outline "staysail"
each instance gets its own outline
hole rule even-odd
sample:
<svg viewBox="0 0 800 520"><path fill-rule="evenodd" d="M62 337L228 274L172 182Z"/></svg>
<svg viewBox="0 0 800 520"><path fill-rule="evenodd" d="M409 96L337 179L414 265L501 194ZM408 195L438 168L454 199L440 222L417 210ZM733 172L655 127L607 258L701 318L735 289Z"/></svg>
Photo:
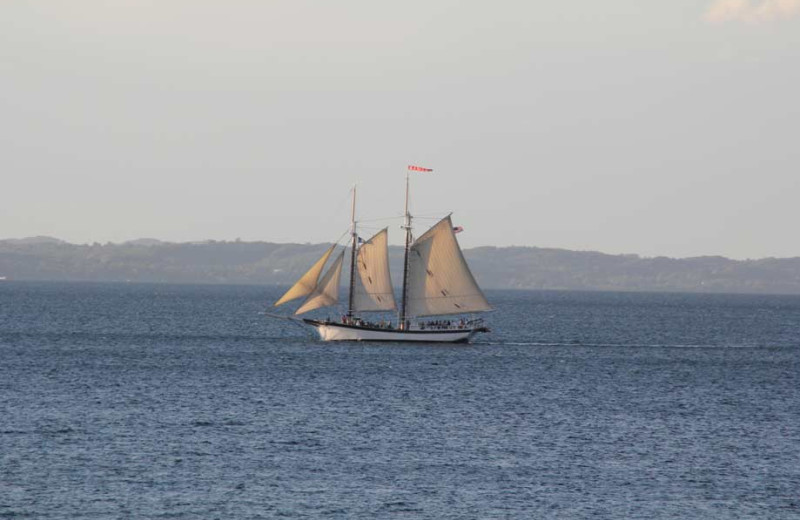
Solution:
<svg viewBox="0 0 800 520"><path fill-rule="evenodd" d="M309 295L316 287L321 273L325 264L337 245L335 244L330 247L314 265L273 305L278 306L287 302Z"/></svg>
<svg viewBox="0 0 800 520"><path fill-rule="evenodd" d="M362 244L358 250L356 264L358 275L355 281L353 300L353 311L386 311L396 309L389 267L388 252L388 228L384 228L367 241Z"/></svg>
<svg viewBox="0 0 800 520"><path fill-rule="evenodd" d="M344 249L342 251L316 286L311 292L308 297L301 306L294 314L300 314L314 310L319 308L333 305L338 302L339 283L344 254Z"/></svg>
<svg viewBox="0 0 800 520"><path fill-rule="evenodd" d="M486 311L492 309L470 271L455 237L451 218L447 216L421 236L411 245L408 255L408 270L406 315L419 317L423 316L444 315Z"/></svg>

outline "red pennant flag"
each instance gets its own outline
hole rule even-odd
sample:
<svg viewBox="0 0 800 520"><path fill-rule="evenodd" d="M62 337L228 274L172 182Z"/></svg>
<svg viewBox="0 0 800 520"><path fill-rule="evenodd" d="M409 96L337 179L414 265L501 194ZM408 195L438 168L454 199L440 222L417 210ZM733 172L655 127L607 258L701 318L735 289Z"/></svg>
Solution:
<svg viewBox="0 0 800 520"><path fill-rule="evenodd" d="M426 168L418 166L410 165L409 164L408 169L408 170L412 171L427 172L431 172L434 170L432 169Z"/></svg>

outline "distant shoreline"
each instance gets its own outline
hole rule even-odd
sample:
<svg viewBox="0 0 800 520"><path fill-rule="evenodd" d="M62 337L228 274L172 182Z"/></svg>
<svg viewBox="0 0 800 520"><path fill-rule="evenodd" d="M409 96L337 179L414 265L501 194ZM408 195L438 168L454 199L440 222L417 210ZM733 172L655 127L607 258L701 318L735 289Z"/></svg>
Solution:
<svg viewBox="0 0 800 520"><path fill-rule="evenodd" d="M330 244L284 244L261 242L156 243L149 239L120 244L75 245L47 237L21 240L0 240L0 276L9 281L49 281L201 284L281 286L293 283ZM464 254L482 288L492 289L733 294L800 294L800 258L768 258L756 260L733 260L717 256L676 259L663 257L648 258L635 255L611 255L597 252L531 247L501 247L483 246L464 250ZM400 285L399 275L402 270L402 248L393 245L390 249L390 267L395 285Z"/></svg>

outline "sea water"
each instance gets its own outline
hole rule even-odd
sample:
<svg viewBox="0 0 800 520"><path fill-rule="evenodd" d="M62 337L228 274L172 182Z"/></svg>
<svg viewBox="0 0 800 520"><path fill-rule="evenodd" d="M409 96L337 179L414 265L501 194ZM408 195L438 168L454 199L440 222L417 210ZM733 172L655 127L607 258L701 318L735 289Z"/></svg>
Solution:
<svg viewBox="0 0 800 520"><path fill-rule="evenodd" d="M259 314L280 294L280 288L254 287L1 282L0 287L0 518L765 518L800 518L800 297L774 296L487 291L496 311L486 316L493 331L467 346L319 343L309 329Z"/></svg>

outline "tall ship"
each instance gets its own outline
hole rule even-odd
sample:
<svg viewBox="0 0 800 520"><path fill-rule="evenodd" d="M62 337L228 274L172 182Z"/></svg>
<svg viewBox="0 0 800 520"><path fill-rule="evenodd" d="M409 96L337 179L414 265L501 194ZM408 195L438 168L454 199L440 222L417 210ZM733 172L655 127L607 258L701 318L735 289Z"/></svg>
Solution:
<svg viewBox="0 0 800 520"><path fill-rule="evenodd" d="M455 235L461 228L454 228L450 215L443 218L415 240L412 231L412 216L409 211L410 171L431 172L428 168L409 166L406 174L404 223L401 227L405 234L402 286L398 306L390 276L388 246L388 228L384 228L366 241L359 237L355 215L356 187L352 192L349 262L350 279L346 312L338 319L293 318L316 329L322 341L375 341L445 343L469 342L476 334L489 331L482 319L474 315L492 309L469 269ZM321 308L335 306L339 303L340 281L347 247L336 253L338 244L333 244L311 267L274 305L279 306L294 300L305 298L295 312L296 316ZM365 317L380 312L383 318L370 320ZM384 318L389 312L393 319Z"/></svg>

